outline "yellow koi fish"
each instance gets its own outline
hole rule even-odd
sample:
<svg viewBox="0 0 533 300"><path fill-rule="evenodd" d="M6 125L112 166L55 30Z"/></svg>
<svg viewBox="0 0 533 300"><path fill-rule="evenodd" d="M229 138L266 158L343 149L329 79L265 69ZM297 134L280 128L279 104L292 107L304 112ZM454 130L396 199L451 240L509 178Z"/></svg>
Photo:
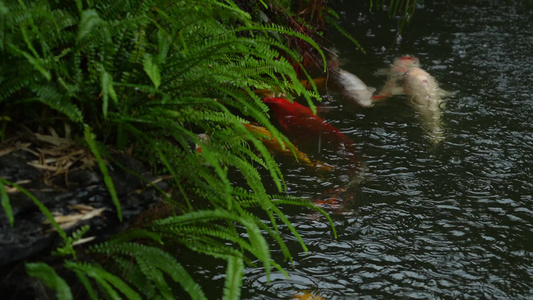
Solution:
<svg viewBox="0 0 533 300"><path fill-rule="evenodd" d="M323 171L331 172L333 169L332 167L317 161L311 161L308 156L297 148L291 143L283 145L286 147L282 146L277 139L275 139L267 129L263 127L251 124L244 124L250 131L260 136L262 140L264 145L270 150L274 152L279 153L286 155L296 155L296 158L301 162L316 169ZM292 147L294 150L294 154L290 148Z"/></svg>

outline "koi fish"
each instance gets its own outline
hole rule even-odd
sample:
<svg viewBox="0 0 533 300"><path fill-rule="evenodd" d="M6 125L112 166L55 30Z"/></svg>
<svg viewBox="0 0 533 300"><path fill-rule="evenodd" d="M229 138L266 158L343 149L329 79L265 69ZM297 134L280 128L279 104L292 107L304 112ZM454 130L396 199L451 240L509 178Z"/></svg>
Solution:
<svg viewBox="0 0 533 300"><path fill-rule="evenodd" d="M328 67L337 86L336 86L345 100L349 101L362 107L373 107L372 97L376 89L372 87L368 87L364 82L355 75L347 71L340 68L341 63L339 60L339 56L336 50L332 50L332 56L328 62Z"/></svg>
<svg viewBox="0 0 533 300"><path fill-rule="evenodd" d="M418 59L410 56L403 56L395 60L388 73L388 79L383 89L378 95L374 97L374 101L388 98L393 95L400 95L404 94L408 96L410 105L418 114L421 125L429 134L432 142L436 144L443 139L443 134L441 126L442 109L444 101L443 97L450 94L440 88L435 78L419 67L420 63Z"/></svg>
<svg viewBox="0 0 533 300"><path fill-rule="evenodd" d="M263 101L269 106L281 127L292 137L298 140L311 137L318 137L327 142L333 143L338 147L352 147L353 142L343 134L340 130L326 122L312 112L310 108L304 106L296 102L290 102L284 98L265 97Z"/></svg>
<svg viewBox="0 0 533 300"><path fill-rule="evenodd" d="M372 107L373 105L372 97L374 92L376 89L372 87L367 87L365 83L355 75L344 70L339 70L337 76L338 83L341 87L341 93L346 100L350 101L359 105L363 107Z"/></svg>
<svg viewBox="0 0 533 300"><path fill-rule="evenodd" d="M326 87L327 83L327 78L323 77L318 77L320 78L313 78L312 80L315 85L318 89L322 89ZM312 89L312 85L309 80L301 80L302 85L308 89Z"/></svg>
<svg viewBox="0 0 533 300"><path fill-rule="evenodd" d="M326 299L320 296L321 295L316 295L313 293L307 292L303 292L303 294L298 294L293 296L292 299L305 300L324 300Z"/></svg>
<svg viewBox="0 0 533 300"><path fill-rule="evenodd" d="M420 63L418 59L410 56L402 56L394 61L394 62L389 69L382 69L375 73L378 75L387 75L387 80L384 86L378 94L373 97L374 101L384 100L394 95L404 94L403 86L402 86L404 76L408 71L412 67L419 67Z"/></svg>
<svg viewBox="0 0 533 300"><path fill-rule="evenodd" d="M443 139L443 134L441 126L442 108L444 102L441 96L446 95L446 92L439 88L439 86L435 79L435 78L419 67L411 67L406 73L403 84L404 91L408 95L410 104L413 109L418 112L419 119L424 129L430 134L431 140L435 143L437 143Z"/></svg>
<svg viewBox="0 0 533 300"><path fill-rule="evenodd" d="M310 82L312 81L317 88L318 89L323 89L328 86L332 86L339 90L344 98L348 101L356 104L362 107L373 107L372 97L376 89L372 87L368 87L363 81L353 74L344 70L339 69L333 71L333 78L328 83L328 79L324 77L314 78L311 80L301 80L301 84L307 89L311 89L313 84ZM268 89L258 89L253 92L261 97L284 97L284 94L274 92Z"/></svg>
<svg viewBox="0 0 533 300"><path fill-rule="evenodd" d="M285 143L284 148L277 139L274 138L268 130L264 127L258 126L251 124L244 124L247 129L261 137L264 145L269 149L274 152L292 156L295 155L298 161L302 162L306 165L322 171L332 172L333 168L318 161L311 161L307 155L301 151L291 143ZM294 150L294 154L290 148L291 146Z"/></svg>

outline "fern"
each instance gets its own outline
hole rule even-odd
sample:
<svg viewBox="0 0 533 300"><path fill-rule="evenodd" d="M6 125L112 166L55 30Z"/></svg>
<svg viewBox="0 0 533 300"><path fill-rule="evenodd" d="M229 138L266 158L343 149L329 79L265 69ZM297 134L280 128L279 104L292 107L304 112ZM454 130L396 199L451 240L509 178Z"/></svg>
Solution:
<svg viewBox="0 0 533 300"><path fill-rule="evenodd" d="M59 300L69 300L73 298L70 288L64 279L59 276L52 267L44 263L26 263L26 270L29 276L33 276L37 277L45 283L51 289L56 291L56 298Z"/></svg>
<svg viewBox="0 0 533 300"><path fill-rule="evenodd" d="M68 238L65 232L59 225L55 220L53 216L46 206L43 204L34 196L28 191L15 183L8 181L1 177L0 178L0 183L5 189L5 185L12 186L32 200L35 205L37 206L48 222L50 222L59 235L64 240ZM4 202L3 203L4 206Z"/></svg>
<svg viewBox="0 0 533 300"><path fill-rule="evenodd" d="M89 230L89 225L84 225L86 226L83 226L79 229L74 232L73 231L72 237L68 237L63 241L64 245L61 247L57 248L55 252L53 253L54 255L63 256L72 255L75 259L76 257L76 253L74 249L74 243L80 239L81 239L84 234Z"/></svg>
<svg viewBox="0 0 533 300"><path fill-rule="evenodd" d="M140 270L144 276L138 278L143 280L148 279L158 288L162 296L168 299L173 299L172 293L163 276L164 273L172 278L174 282L179 282L185 291L194 299L206 299L199 285L193 280L185 269L178 263L174 257L160 249L135 243L116 243L112 241L92 247L92 251L96 253L104 253L116 260L118 255L128 256L132 257L136 260ZM141 283L134 280L134 284ZM125 273L130 270L124 270Z"/></svg>
<svg viewBox="0 0 533 300"><path fill-rule="evenodd" d="M228 260L228 265L226 269L226 278L224 288L224 292L223 299L236 299L234 300L240 299L240 288L242 281L244 265L242 259L234 257Z"/></svg>
<svg viewBox="0 0 533 300"><path fill-rule="evenodd" d="M2 206L11 226L13 227L14 223L14 218L12 208L11 206L9 197L7 193L3 182L0 182L0 199Z"/></svg>
<svg viewBox="0 0 533 300"><path fill-rule="evenodd" d="M82 282L86 283L86 288L89 286L88 290L93 290L88 293L94 295L95 293L87 278L88 277L92 278L97 284L101 292L103 292L108 298L115 299L120 299L119 292L123 294L128 299L141 299L140 295L135 291L121 279L96 265L80 263L68 261L64 264L66 268L76 272L78 276L82 273Z"/></svg>
<svg viewBox="0 0 533 300"><path fill-rule="evenodd" d="M304 202L269 195L264 185L265 180L273 181L280 193L286 189L281 169L257 135L249 131L243 124L255 121L267 128L282 145L291 143L271 123L267 107L254 90L268 89L305 99L313 110L315 101L320 99L315 85L311 91L302 85L294 67L303 56L289 45L288 39L297 39L317 52L325 65L325 57L317 42L308 36L278 24L263 24L232 1L207 0L198 2L189 0L175 2L159 0L76 1L50 0L22 1L9 0L0 3L0 110L14 112L13 123L25 121L35 130L45 122L53 127L55 120L71 122L77 136L81 138L95 156L119 219L122 219L121 207L104 158L108 157L106 148L116 146L120 149L132 148L135 156L151 166L156 174L172 175L171 187L179 192L174 197L182 214L155 221L146 228L124 233L115 239L92 247L92 253L108 257L113 263L100 266L92 262L66 261L64 266L76 275L91 299L124 297L173 298L170 280L180 283L193 299L204 299L205 295L175 258L161 249L169 243L185 246L194 251L227 260L226 299L238 299L243 266L259 260L268 277L273 267L285 273L281 265L271 259L267 238L274 240L286 258L292 261L289 250L281 236L278 223L284 225L299 241L305 251L305 244L279 206L295 205L323 211ZM63 238L65 244L57 251L65 256L77 254L71 245L84 231L68 237L53 220L49 211L25 190L0 178L0 198L10 222L14 222L4 185L15 187L32 198ZM264 213L268 217L268 226L258 215ZM208 134L209 141L200 138L198 134ZM311 78L304 69L304 77Z"/></svg>
<svg viewBox="0 0 533 300"><path fill-rule="evenodd" d="M270 272L270 255L266 241L262 235L260 230L254 221L243 216L239 216L224 210L217 209L211 210L197 211L178 216L155 221L153 225L153 230L157 232L159 228L171 226L173 234L177 237L180 233L181 228L193 224L203 224L220 220L225 220L235 222L243 226L246 230L250 244L253 248L253 253L257 258L261 260L268 275ZM200 231L199 226L190 227L191 229ZM224 237L223 235L217 235L215 232L215 236L219 238ZM205 235L200 233L199 236L203 236ZM190 237L190 233L186 236Z"/></svg>
<svg viewBox="0 0 533 300"><path fill-rule="evenodd" d="M122 221L122 215L120 203L112 180L110 176L107 168L98 149L91 133L89 126L85 125L85 129L84 133L85 139L91 151L95 156L99 166L104 178L104 181L107 187L113 202L117 210L117 214L120 221Z"/></svg>

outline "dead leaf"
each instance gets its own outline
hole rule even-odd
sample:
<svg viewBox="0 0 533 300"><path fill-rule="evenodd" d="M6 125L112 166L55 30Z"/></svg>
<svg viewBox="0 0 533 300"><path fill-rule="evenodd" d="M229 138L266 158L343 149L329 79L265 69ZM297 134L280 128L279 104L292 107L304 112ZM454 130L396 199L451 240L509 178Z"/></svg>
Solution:
<svg viewBox="0 0 533 300"><path fill-rule="evenodd" d="M54 220L59 224L62 229L67 229L72 227L76 225L81 221L90 219L96 217L102 216L102 214L107 208L100 208L96 209L90 206L82 205L73 205L68 207L74 208L81 213L77 213L66 215L58 215L54 216ZM46 224L50 222L45 221Z"/></svg>
<svg viewBox="0 0 533 300"><path fill-rule="evenodd" d="M74 246L80 245L91 241L97 238L94 236L91 237L89 237L80 239L72 244Z"/></svg>
<svg viewBox="0 0 533 300"><path fill-rule="evenodd" d="M68 145L73 145L74 143L74 141L70 139L58 137L58 136L47 135L43 135L38 133L35 133L36 138L41 141L54 145L59 146L63 144Z"/></svg>

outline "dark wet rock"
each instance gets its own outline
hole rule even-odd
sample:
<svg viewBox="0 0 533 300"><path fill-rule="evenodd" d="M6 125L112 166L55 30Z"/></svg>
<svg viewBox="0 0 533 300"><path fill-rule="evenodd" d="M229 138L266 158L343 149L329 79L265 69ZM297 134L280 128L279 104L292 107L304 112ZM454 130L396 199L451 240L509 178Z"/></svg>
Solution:
<svg viewBox="0 0 533 300"><path fill-rule="evenodd" d="M160 193L153 188L147 188L147 182L153 179L146 167L128 155L116 155L112 158L117 162L108 165L109 171L115 185L122 210L123 222L118 221L117 212L98 168L81 170L80 169L50 178L47 186L42 179L50 175L45 172L30 166L26 163L36 157L24 151L19 150L0 157L0 177L12 182L24 182L19 185L31 193L52 212L67 215L77 213L75 209L68 206L78 204L88 205L96 209L105 208L103 215L82 221L65 231L70 233L84 225L89 225L90 229L84 237L96 236L98 240L107 239L110 235L120 232L144 210L153 204L158 202L161 197ZM47 255L60 244L61 240L50 224L45 223L45 218L33 201L21 192L10 192L9 196L15 220L13 228L2 210L0 216L0 268L2 278L6 273L5 269L19 261L38 255ZM159 183L160 188L165 188L163 183Z"/></svg>

